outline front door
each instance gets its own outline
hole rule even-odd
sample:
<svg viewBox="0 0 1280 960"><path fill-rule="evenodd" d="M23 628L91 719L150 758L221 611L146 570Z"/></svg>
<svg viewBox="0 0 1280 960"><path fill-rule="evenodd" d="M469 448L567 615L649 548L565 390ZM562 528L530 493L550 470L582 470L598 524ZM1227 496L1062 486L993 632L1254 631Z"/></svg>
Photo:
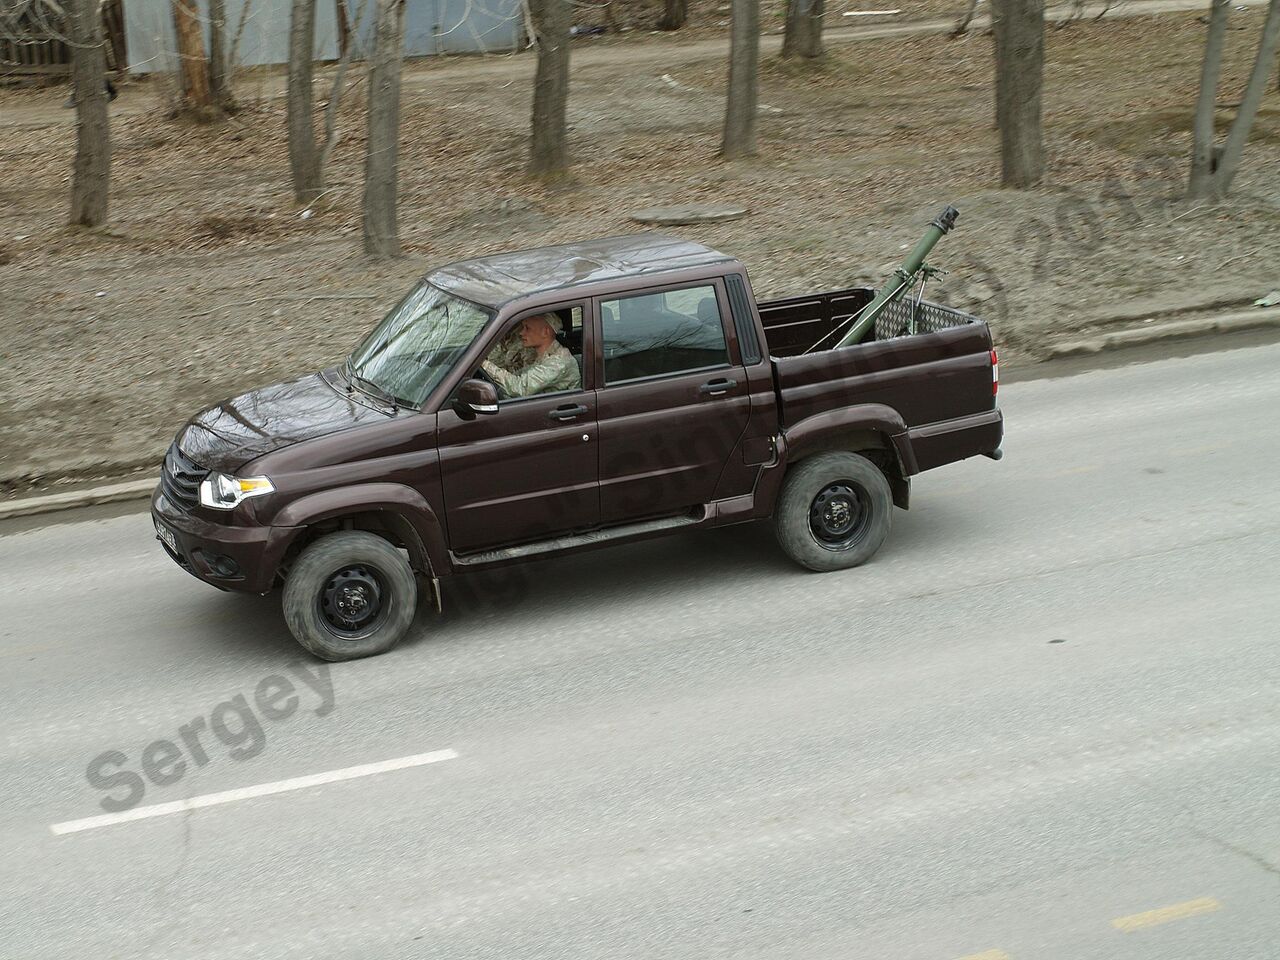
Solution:
<svg viewBox="0 0 1280 960"><path fill-rule="evenodd" d="M438 434L447 523L451 547L457 554L539 540L596 526L600 520L598 485L598 444L595 391L579 388L500 400L498 413L465 420L447 405L440 412ZM583 311L580 304L554 311L563 321L557 340L580 363L583 346ZM503 342L506 331L494 343Z"/></svg>
<svg viewBox="0 0 1280 960"><path fill-rule="evenodd" d="M672 515L716 499L750 493L755 471L733 461L751 409L747 378L722 318L728 314L719 283L705 282L598 301L600 351L604 378L598 393L601 521L606 524L652 516Z"/></svg>

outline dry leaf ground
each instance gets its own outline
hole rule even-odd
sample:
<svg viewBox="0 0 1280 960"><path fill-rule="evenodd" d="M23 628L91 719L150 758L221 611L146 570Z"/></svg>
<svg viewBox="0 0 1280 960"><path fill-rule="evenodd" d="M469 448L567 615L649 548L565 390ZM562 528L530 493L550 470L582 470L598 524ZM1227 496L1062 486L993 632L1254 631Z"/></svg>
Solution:
<svg viewBox="0 0 1280 960"><path fill-rule="evenodd" d="M573 185L552 190L523 176L531 55L409 64L404 89L400 216L405 258L372 266L359 255L363 85L346 96L325 199L305 219L289 193L279 77L257 76L239 84L245 110L221 125L192 126L164 118L160 82L129 83L113 108L114 163L110 228L84 233L63 226L74 136L60 90L0 90L0 487L10 495L58 477L118 474L156 461L173 433L192 412L232 393L338 359L431 264L491 251L634 231L628 212L665 203L739 203L752 210L745 220L676 231L741 256L763 297L881 280L944 202L961 208L960 225L934 258L954 272L931 296L976 308L1014 358L1031 358L1049 342L1137 300L1163 310L1190 303L1249 300L1277 286L1280 257L1280 92L1268 91L1232 201L1213 208L1180 201L1204 29L1193 12L1093 23L1050 31L1045 111L1050 167L1045 187L1025 194L999 190L989 36L933 37L837 44L817 71L765 59L758 161L727 165L715 159L723 108L724 62L669 36L577 43L571 100ZM1234 17L1222 103L1238 100L1262 18L1257 8Z"/></svg>

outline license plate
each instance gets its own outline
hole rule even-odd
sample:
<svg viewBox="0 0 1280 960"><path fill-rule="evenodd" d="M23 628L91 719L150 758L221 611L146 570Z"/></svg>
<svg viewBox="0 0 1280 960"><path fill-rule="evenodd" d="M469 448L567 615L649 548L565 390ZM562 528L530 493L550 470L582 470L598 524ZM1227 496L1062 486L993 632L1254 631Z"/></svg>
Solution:
<svg viewBox="0 0 1280 960"><path fill-rule="evenodd" d="M175 536L166 526L157 520L154 520L155 529L160 540L171 550L176 554L180 553Z"/></svg>

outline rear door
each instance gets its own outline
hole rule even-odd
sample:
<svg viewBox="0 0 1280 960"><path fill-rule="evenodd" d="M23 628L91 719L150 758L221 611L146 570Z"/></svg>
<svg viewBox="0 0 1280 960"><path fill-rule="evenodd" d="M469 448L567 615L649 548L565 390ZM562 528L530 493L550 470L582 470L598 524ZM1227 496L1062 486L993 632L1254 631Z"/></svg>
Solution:
<svg viewBox="0 0 1280 960"><path fill-rule="evenodd" d="M756 471L746 466L737 450L751 411L748 384L732 325L725 322L729 313L722 283L717 279L649 289L596 300L596 366L600 376L596 411L599 433L601 522L607 524L653 516L671 515L717 499L749 493Z"/></svg>

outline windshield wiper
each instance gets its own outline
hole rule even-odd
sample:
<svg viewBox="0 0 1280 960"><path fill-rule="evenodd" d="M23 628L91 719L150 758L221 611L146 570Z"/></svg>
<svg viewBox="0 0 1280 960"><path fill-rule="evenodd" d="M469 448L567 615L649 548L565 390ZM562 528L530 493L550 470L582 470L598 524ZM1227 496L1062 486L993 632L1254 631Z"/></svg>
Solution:
<svg viewBox="0 0 1280 960"><path fill-rule="evenodd" d="M345 372L351 387L359 387L363 393L385 401L391 405L393 412L402 406L409 409L418 409L415 405L396 396L371 380L355 373L349 357L345 365Z"/></svg>

